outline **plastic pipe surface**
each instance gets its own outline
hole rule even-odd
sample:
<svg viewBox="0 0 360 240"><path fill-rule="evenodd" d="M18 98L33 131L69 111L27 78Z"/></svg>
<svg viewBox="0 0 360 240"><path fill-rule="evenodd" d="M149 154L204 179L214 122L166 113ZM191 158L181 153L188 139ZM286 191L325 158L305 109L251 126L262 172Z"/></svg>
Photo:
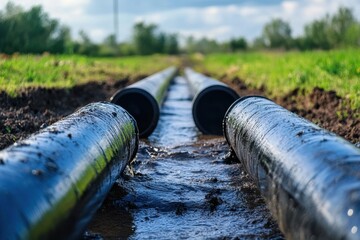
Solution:
<svg viewBox="0 0 360 240"><path fill-rule="evenodd" d="M160 116L160 108L171 80L173 79L177 71L176 67L171 67L148 77L127 87L116 92L111 98L111 102L121 106L129 112L135 119L138 125L140 137L146 137L150 135L156 127Z"/></svg>
<svg viewBox="0 0 360 240"><path fill-rule="evenodd" d="M273 215L278 221L280 228L288 239L360 239L360 150L342 138L317 126L310 122L290 112L269 100L261 97L246 97L240 99L231 106L226 114L224 121L224 133L227 141L245 167L248 173L257 184Z"/></svg>
<svg viewBox="0 0 360 240"><path fill-rule="evenodd" d="M135 120L122 108L110 103L93 103L82 108L73 114L33 135L27 139L15 144L0 152L0 239L78 239L107 194L113 184L128 163L136 154L138 143L138 135Z"/></svg>
<svg viewBox="0 0 360 240"><path fill-rule="evenodd" d="M205 134L222 135L222 121L227 110L233 102L239 98L239 95L232 89L225 84L219 81L205 76L201 74L196 72L189 68L185 68L185 75L189 83L194 97L192 111L193 118L195 123L197 127L201 132Z"/></svg>

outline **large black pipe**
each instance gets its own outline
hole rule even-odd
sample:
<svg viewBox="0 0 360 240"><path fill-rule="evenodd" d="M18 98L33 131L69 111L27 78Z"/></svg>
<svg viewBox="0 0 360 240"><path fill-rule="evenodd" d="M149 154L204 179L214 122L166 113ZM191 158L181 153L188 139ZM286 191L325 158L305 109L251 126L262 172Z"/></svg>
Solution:
<svg viewBox="0 0 360 240"><path fill-rule="evenodd" d="M219 81L205 76L201 74L196 72L189 68L185 68L185 73L186 79L189 81L191 90L193 95L193 102L192 113L194 121L197 127L201 132L205 134L222 135L222 121L225 114L227 110L233 102L239 98L239 95L232 89L225 84Z"/></svg>
<svg viewBox="0 0 360 240"><path fill-rule="evenodd" d="M288 239L360 239L360 150L342 138L321 128L281 107L269 100L261 97L246 97L240 99L231 106L226 114L224 121L224 133L227 141L245 167L248 173L258 185L273 215L278 221L280 228Z"/></svg>
<svg viewBox="0 0 360 240"><path fill-rule="evenodd" d="M160 108L163 100L166 94L166 92L170 83L178 70L174 67L170 67L144 79L116 92L111 98L111 102L121 106L129 112L136 120L138 125L140 137L146 137L150 135L156 127L160 114Z"/></svg>
<svg viewBox="0 0 360 240"><path fill-rule="evenodd" d="M130 159L135 156L138 144L137 130L135 120L122 108L110 103L95 103L85 106L73 114L41 131L27 139L15 144L0 152L0 239L78 239L94 213L101 204L112 185L123 170Z"/></svg>

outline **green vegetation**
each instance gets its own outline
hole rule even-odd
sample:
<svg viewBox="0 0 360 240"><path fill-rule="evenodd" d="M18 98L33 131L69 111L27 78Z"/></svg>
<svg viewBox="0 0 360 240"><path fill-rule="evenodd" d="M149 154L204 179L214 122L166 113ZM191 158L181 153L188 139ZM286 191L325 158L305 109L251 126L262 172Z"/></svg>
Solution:
<svg viewBox="0 0 360 240"><path fill-rule="evenodd" d="M141 76L148 75L172 65L178 65L178 59L165 56L132 57L114 58L104 58L73 56L62 56L44 55L40 56L26 55L22 55L18 56L14 55L10 57L6 55L0 56L0 90L4 90L14 95L19 88L34 86L55 87L59 88L72 86L90 81L105 81L111 79L120 79L128 77L131 79Z"/></svg>
<svg viewBox="0 0 360 240"><path fill-rule="evenodd" d="M204 53L235 52L247 50L270 49L280 49L287 50L296 49L301 50L322 49L326 50L351 47L352 48L360 47L360 22L353 13L351 9L342 7L333 15L326 15L307 24L304 28L304 36L293 37L290 24L282 19L273 19L264 25L262 34L252 42L248 42L241 36L222 42L207 38L197 39L191 36L186 39L184 49L180 49L178 35L161 32L156 24L137 23L133 26L132 37L128 42L118 43L116 37L112 34L106 37L102 43L94 43L85 31L79 31L80 40L74 40L69 27L60 24L58 20L52 18L39 6L34 6L27 11L9 1L4 10L0 10L0 53L10 54L19 53L41 54L47 52L54 54L74 54L92 56L119 56L138 55L165 54L193 53L197 52Z"/></svg>
<svg viewBox="0 0 360 240"><path fill-rule="evenodd" d="M17 53L24 53L41 54L45 52L56 54L78 54L90 56L142 55L148 55L156 53L165 54L175 54L179 53L178 38L176 34L168 34L158 31L157 26L153 24L138 23L133 26L133 36L131 42L118 44L114 35L110 35L105 38L101 44L94 44L87 33L83 31L79 31L80 40L76 41L72 39L70 28L61 24L58 20L52 18L45 12L41 6L34 6L27 11L11 2L8 2L4 10L0 10L0 53L10 54Z"/></svg>
<svg viewBox="0 0 360 240"><path fill-rule="evenodd" d="M198 63L197 70L206 71L215 77L219 78L225 75L229 78L238 77L247 84L257 88L265 86L268 92L272 96L280 96L285 94L296 88L304 89L310 92L314 87L318 87L328 90L335 90L341 97L349 99L353 108L360 108L360 49L351 49L347 50L335 50L326 52L322 51L314 52L259 52L235 54L214 54L203 57L195 57Z"/></svg>

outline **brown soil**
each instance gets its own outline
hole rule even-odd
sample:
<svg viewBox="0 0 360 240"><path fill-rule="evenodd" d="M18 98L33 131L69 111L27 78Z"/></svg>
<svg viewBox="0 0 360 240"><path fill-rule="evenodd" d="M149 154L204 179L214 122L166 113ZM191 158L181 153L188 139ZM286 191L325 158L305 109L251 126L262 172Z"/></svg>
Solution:
<svg viewBox="0 0 360 240"><path fill-rule="evenodd" d="M336 94L336 91L326 91L320 88L314 88L310 94L306 94L304 90L296 89L284 96L280 96L273 99L275 102L293 112L307 119L328 130L336 133L351 142L359 146L360 144L360 109L354 110L349 107L350 106L349 102ZM252 95L256 95L267 96L265 88L257 89L250 88L244 84L242 80L238 78L231 79L230 81L224 77L223 81L230 82L232 86L241 96Z"/></svg>
<svg viewBox="0 0 360 240"><path fill-rule="evenodd" d="M122 80L103 82L92 82L69 89L56 89L34 88L30 88L22 90L15 99L4 92L0 92L0 140L0 150L38 130L49 125L70 114L78 108L91 102L108 100L115 91L125 86L128 82L127 78Z"/></svg>
<svg viewBox="0 0 360 240"><path fill-rule="evenodd" d="M92 82L69 89L59 89L29 88L21 91L14 99L4 92L0 92L0 150L38 130L49 125L70 114L78 108L91 102L108 100L117 90L123 87L129 82L128 79L116 80L105 82ZM360 143L360 109L356 110L351 110L345 100L340 98L335 91L325 91L319 88L315 88L311 94L306 94L302 91L297 89L285 96L275 98L274 101L288 109L312 121L321 126L342 136L353 143ZM249 88L240 78L234 78L230 81L225 77L226 82L230 82L232 87L242 96L251 95L259 95L266 96L266 88L257 89Z"/></svg>

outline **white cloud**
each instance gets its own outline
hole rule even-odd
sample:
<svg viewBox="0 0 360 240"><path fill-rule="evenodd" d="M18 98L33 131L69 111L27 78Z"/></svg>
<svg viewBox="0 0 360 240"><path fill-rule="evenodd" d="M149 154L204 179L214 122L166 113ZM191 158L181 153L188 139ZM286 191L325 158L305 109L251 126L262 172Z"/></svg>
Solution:
<svg viewBox="0 0 360 240"><path fill-rule="evenodd" d="M281 18L289 22L293 30L293 35L301 35L304 24L322 17L327 13L334 14L340 6L345 6L349 7L354 11L354 15L359 18L360 14L360 0L284 0L272 5L266 4L262 4L262 1L253 1L253 4L243 5L234 0L234 4L218 6L175 8L171 10L154 12L139 14L120 14L119 40L126 40L130 38L132 25L138 21L144 21L148 23L154 23L158 24L161 30L187 36L191 34L198 38L203 37L215 38L219 40L224 40L238 36L245 36L250 40L261 34L262 28L264 24L274 18ZM41 4L51 17L60 19L60 22L69 26L73 29L74 36L81 29L85 30L95 41L100 42L105 37L113 32L113 18L112 14L97 14L95 17L87 12L87 7L92 3L93 5L95 0L60 0L56 1L42 0L13 0L14 3L23 6L27 9L34 4ZM1 1L0 6L1 10L5 6L6 1ZM100 1L96 1L97 4L104 4ZM111 8L111 4L107 4L107 7Z"/></svg>
<svg viewBox="0 0 360 240"><path fill-rule="evenodd" d="M25 8L26 10L35 5L41 5L46 13L47 12L51 18L59 19L60 23L69 26L72 31L72 35L76 38L78 38L78 34L80 30L84 30L90 36L93 41L100 42L107 36L113 33L113 14L105 14L93 16L92 14L88 14L86 10L92 0L60 0L56 1L42 0L12 0L12 2ZM119 16L119 39L122 41L128 40L130 37L131 28L134 21L135 16L127 14L123 14ZM3 1L0 1L0 9L4 9L7 0ZM102 4L99 0L98 4Z"/></svg>
<svg viewBox="0 0 360 240"><path fill-rule="evenodd" d="M283 9L286 14L291 14L295 12L298 7L298 2L294 1L284 1L283 3L282 1L282 5L281 3Z"/></svg>
<svg viewBox="0 0 360 240"><path fill-rule="evenodd" d="M355 14L360 10L360 3L355 0L332 0L328 1L318 0L304 0L300 1L286 0L276 5L262 5L244 6L240 5L214 6L202 8L187 8L177 9L166 12L158 12L140 16L142 20L149 23L152 22L159 24L161 29L172 32L180 32L181 35L186 36L192 35L196 38L206 37L220 40L224 40L238 36L245 36L250 40L260 35L264 24L275 18L281 18L289 22L293 30L293 35L296 36L303 33L303 26L311 21L322 17L327 13L335 13L340 6L351 6Z"/></svg>
<svg viewBox="0 0 360 240"><path fill-rule="evenodd" d="M255 7L250 7L246 6L244 7L237 7L237 13L238 11L240 15L246 17L254 16L259 15L259 8Z"/></svg>
<svg viewBox="0 0 360 240"><path fill-rule="evenodd" d="M216 25L221 24L221 15L220 8L218 7L206 7L208 8L204 8L202 16L203 16L203 21L207 24L212 25Z"/></svg>

